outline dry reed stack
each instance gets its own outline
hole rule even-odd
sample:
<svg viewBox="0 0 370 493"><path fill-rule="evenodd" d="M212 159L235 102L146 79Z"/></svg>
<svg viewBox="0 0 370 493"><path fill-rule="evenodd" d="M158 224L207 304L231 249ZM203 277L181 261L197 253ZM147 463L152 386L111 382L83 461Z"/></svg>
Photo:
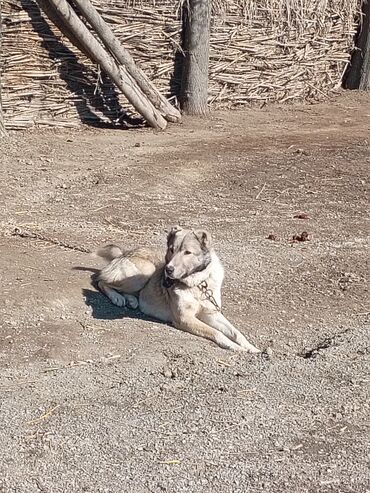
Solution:
<svg viewBox="0 0 370 493"><path fill-rule="evenodd" d="M320 99L339 85L353 46L359 0L214 0L211 39L210 68L210 103L213 108L229 108L246 104L300 100L310 101ZM76 126L82 121L94 124L100 122L121 123L131 116L130 107L107 78L84 56L47 20L34 0L2 0L3 39L2 44L2 99L6 129L28 128L34 124L52 126ZM181 49L181 3L168 0L94 0L93 4L110 26L122 44L129 49L134 58L160 91L168 97L176 93L180 81Z"/></svg>

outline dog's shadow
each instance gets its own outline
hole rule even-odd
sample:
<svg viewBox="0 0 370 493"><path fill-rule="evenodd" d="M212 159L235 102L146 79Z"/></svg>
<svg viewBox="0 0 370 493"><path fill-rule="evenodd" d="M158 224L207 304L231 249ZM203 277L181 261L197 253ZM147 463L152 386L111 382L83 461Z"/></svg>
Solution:
<svg viewBox="0 0 370 493"><path fill-rule="evenodd" d="M82 294L86 305L92 309L92 318L99 320L117 320L125 318L138 319L171 326L171 324L165 324L159 320L145 315L138 310L133 310L126 307L118 307L111 303L111 301L103 294L97 290L95 282L96 274L100 271L97 269L82 267L74 267L72 270L84 271L91 272L91 285L96 290L84 288L82 290Z"/></svg>
<svg viewBox="0 0 370 493"><path fill-rule="evenodd" d="M124 318L128 316L135 318L136 312L133 311L129 313L127 309L122 307L118 307L114 305L101 293L97 291L90 289L83 289L82 292L85 304L92 309L92 316L94 319L105 320L113 320L120 319Z"/></svg>

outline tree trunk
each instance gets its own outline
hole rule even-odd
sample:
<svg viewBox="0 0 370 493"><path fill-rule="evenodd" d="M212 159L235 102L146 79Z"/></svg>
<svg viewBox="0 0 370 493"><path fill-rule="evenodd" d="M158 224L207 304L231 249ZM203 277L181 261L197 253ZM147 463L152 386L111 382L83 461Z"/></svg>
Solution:
<svg viewBox="0 0 370 493"><path fill-rule="evenodd" d="M78 9L90 24L106 47L119 63L125 66L128 72L136 82L142 91L167 120L173 122L181 122L181 113L168 102L166 98L157 90L145 74L136 64L130 53L120 43L108 25L94 7L89 0L72 0Z"/></svg>
<svg viewBox="0 0 370 493"><path fill-rule="evenodd" d="M105 50L90 32L71 7L66 0L38 0L39 6L48 14L51 4L51 9L61 18L60 27L67 25L68 29L63 32L69 39L72 43L77 41L84 53L88 53L90 58L102 68L122 92L134 107L152 127L159 129L166 129L166 121L147 98L140 90L132 78L123 67L118 67L115 61Z"/></svg>
<svg viewBox="0 0 370 493"><path fill-rule="evenodd" d="M185 10L185 18L184 49L185 57L183 71L181 93L180 97L183 111L188 114L195 115L206 115L208 111L207 101L208 97L208 78L210 31L210 0L188 0Z"/></svg>
<svg viewBox="0 0 370 493"><path fill-rule="evenodd" d="M344 87L350 89L370 90L370 2L367 0L363 0L362 11L362 17L356 42L356 48L352 56L351 62L345 77Z"/></svg>

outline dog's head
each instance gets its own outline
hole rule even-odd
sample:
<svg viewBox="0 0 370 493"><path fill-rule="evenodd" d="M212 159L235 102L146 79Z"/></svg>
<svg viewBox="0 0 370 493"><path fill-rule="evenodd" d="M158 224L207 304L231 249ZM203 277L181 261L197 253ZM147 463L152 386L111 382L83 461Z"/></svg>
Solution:
<svg viewBox="0 0 370 493"><path fill-rule="evenodd" d="M175 225L170 231L167 238L167 251L165 259L164 282L165 287L170 287L174 281L185 279L193 274L205 270L211 261L211 238L208 232L201 230L196 231L183 229Z"/></svg>

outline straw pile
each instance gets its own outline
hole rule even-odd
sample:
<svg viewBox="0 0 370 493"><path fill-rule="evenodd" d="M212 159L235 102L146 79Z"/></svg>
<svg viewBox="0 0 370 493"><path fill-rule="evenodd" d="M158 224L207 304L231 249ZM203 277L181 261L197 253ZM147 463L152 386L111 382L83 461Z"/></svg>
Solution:
<svg viewBox="0 0 370 493"><path fill-rule="evenodd" d="M210 103L213 108L268 102L307 101L321 99L339 85L353 46L359 0L213 0L213 12L210 61ZM96 67L77 51L43 16L34 0L2 0L2 14L4 27L2 60L3 68L3 107L7 129L24 128L35 124L73 126L83 122L121 122L128 105ZM94 0L94 4L125 46L130 49L136 60L161 91L176 102L181 62L181 3L174 0Z"/></svg>

